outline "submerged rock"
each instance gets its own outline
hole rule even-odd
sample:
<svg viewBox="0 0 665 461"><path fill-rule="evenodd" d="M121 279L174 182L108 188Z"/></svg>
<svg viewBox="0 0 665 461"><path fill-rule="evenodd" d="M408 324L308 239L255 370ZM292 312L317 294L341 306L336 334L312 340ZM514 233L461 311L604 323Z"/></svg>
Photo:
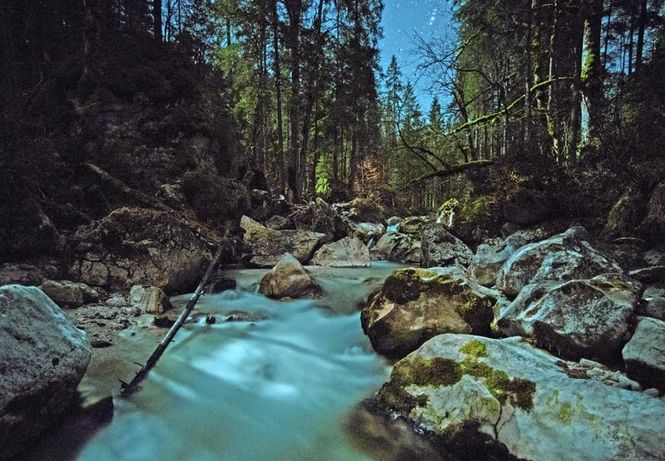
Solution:
<svg viewBox="0 0 665 461"><path fill-rule="evenodd" d="M395 365L389 382L379 391L378 400L421 429L436 435L444 445L474 459L505 459L511 457L536 461L548 461L556 459L594 460L661 460L665 455L665 402L647 395L610 386L595 380L574 378L568 375L556 357L535 348L519 337L500 340L456 334L445 334L433 338Z"/></svg>
<svg viewBox="0 0 665 461"><path fill-rule="evenodd" d="M259 291L267 297L279 299L288 297L292 298L315 297L321 294L321 289L311 276L294 256L288 253L283 255L277 265L269 272L264 275L260 282Z"/></svg>
<svg viewBox="0 0 665 461"><path fill-rule="evenodd" d="M52 300L61 307L75 308L85 304L97 302L99 300L99 296L97 292L86 284L68 281L58 281L48 280L41 284L42 291Z"/></svg>
<svg viewBox="0 0 665 461"><path fill-rule="evenodd" d="M408 268L395 271L386 280L381 290L371 297L361 314L361 318L363 329L377 352L391 358L399 358L414 350L431 337L444 333L463 333L488 334L493 315L492 308L495 302L494 293L470 280L463 271L457 268L434 268L429 270Z"/></svg>
<svg viewBox="0 0 665 461"><path fill-rule="evenodd" d="M545 240L523 246L508 258L497 275L496 286L511 299L517 296L526 284L549 280L565 280L590 278L603 273L624 273L623 269L611 258L594 249L587 240L587 233L582 227L573 227L562 233L551 237Z"/></svg>
<svg viewBox="0 0 665 461"><path fill-rule="evenodd" d="M221 238L215 232L184 219L175 213L139 208L119 208L104 218L87 226L79 228L74 238L76 257L69 270L74 278L90 285L115 290L126 290L137 284L153 285L170 292L184 292L195 286L212 257L211 242L219 242Z"/></svg>
<svg viewBox="0 0 665 461"><path fill-rule="evenodd" d="M244 240L252 252L247 261L252 265L262 267L271 267L278 263L284 253L290 253L303 264L307 263L324 238L325 234L303 230L280 230L271 229L244 215L241 220L241 227L245 231Z"/></svg>
<svg viewBox="0 0 665 461"><path fill-rule="evenodd" d="M620 352L631 329L637 304L640 299L641 284L621 274L605 274L586 280L573 280L565 282L548 281L527 285L513 302L499 311L496 323L502 333L509 336L517 335L533 337L540 346L563 357L577 359L583 357L599 359L603 361L616 362L620 360Z"/></svg>
<svg viewBox="0 0 665 461"><path fill-rule="evenodd" d="M467 266L471 261L473 254L466 244L449 232L443 224L434 223L426 226L422 231L421 244L422 257L421 262L421 267L447 266L456 265Z"/></svg>
<svg viewBox="0 0 665 461"><path fill-rule="evenodd" d="M8 459L22 449L28 441L54 425L74 402L77 396L77 387L88 365L91 355L91 347L85 333L74 326L61 309L38 288L14 285L0 287L0 459Z"/></svg>
<svg viewBox="0 0 665 461"><path fill-rule="evenodd" d="M624 347L622 353L628 374L635 379L648 385L661 389L665 389L665 321L644 317L639 319L637 327L631 339Z"/></svg>
<svg viewBox="0 0 665 461"><path fill-rule="evenodd" d="M346 237L334 243L324 245L317 251L311 261L313 265L332 267L369 267L371 264L369 251L366 245L359 239L355 237Z"/></svg>

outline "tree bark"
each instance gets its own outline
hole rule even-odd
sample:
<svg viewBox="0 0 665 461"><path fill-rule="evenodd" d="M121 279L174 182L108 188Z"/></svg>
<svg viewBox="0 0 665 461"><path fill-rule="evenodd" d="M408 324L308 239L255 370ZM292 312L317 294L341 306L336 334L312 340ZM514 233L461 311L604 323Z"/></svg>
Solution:
<svg viewBox="0 0 665 461"><path fill-rule="evenodd" d="M163 42L162 23L162 0L153 0L153 29L155 39L159 42Z"/></svg>
<svg viewBox="0 0 665 461"><path fill-rule="evenodd" d="M273 9L272 13L273 27L274 68L275 78L277 125L277 150L276 154L277 158L278 182L278 192L283 195L285 194L285 182L286 178L285 171L285 157L284 146L283 123L283 108L282 97L281 74L280 52L279 41L279 21L277 4L278 0L273 0Z"/></svg>

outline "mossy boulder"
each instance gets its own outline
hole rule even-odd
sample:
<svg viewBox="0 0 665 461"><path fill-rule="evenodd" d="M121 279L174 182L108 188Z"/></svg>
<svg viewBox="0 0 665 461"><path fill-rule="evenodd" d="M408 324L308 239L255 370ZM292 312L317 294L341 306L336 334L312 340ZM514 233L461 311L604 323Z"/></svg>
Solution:
<svg viewBox="0 0 665 461"><path fill-rule="evenodd" d="M361 314L362 325L375 350L381 354L391 358L399 358L414 350L427 340L436 335L444 333L462 333L489 334L489 326L492 320L492 307L495 302L494 292L476 284L458 267L434 268L430 270L409 268L393 272L386 280L381 290L371 297Z"/></svg>
<svg viewBox="0 0 665 461"><path fill-rule="evenodd" d="M566 358L579 359L585 357L616 364L621 358L621 349L631 331L642 289L641 284L621 274L605 274L586 280L573 280L562 282L548 281L527 285L513 302L506 306L500 308L496 323L502 333L509 336L518 335L531 337L543 348Z"/></svg>
<svg viewBox="0 0 665 461"><path fill-rule="evenodd" d="M477 459L526 459L540 461L556 459L607 460L639 459L658 460L665 454L665 402L641 393L610 386L598 380L576 378L569 375L560 359L536 348L523 339L515 337L500 340L460 334L442 334L431 339L395 365L390 379L377 394L377 401L388 409L396 412L421 431L432 435L447 449L459 454L475 453Z"/></svg>

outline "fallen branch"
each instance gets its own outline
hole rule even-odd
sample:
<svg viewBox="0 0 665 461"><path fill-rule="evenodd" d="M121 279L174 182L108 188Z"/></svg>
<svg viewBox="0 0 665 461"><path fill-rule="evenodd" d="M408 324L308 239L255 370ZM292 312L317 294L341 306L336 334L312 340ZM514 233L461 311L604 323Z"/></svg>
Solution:
<svg viewBox="0 0 665 461"><path fill-rule="evenodd" d="M214 270L218 265L224 250L224 246L220 245L197 288L174 324L170 329L162 340L157 346L146 362L137 373L130 383L125 383L121 381L121 397L126 398L138 389L139 384L145 379L150 371L156 364L172 341L191 313L201 295L203 294L211 276Z"/></svg>
<svg viewBox="0 0 665 461"><path fill-rule="evenodd" d="M439 170L423 175L408 182L403 188L407 188L415 183L435 177L444 177L449 176L463 172L467 170L481 168L494 164L495 160L478 160L452 166L448 168Z"/></svg>
<svg viewBox="0 0 665 461"><path fill-rule="evenodd" d="M97 166L91 163L84 163L83 166L92 173L96 175L103 183L123 193L142 205L165 211L171 211L173 210L156 199L142 192L131 187Z"/></svg>

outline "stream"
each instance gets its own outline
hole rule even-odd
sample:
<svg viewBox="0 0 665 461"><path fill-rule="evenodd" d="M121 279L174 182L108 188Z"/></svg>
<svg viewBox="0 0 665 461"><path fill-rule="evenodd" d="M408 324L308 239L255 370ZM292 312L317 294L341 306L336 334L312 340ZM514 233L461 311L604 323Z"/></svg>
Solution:
<svg viewBox="0 0 665 461"><path fill-rule="evenodd" d="M256 285L265 270L240 270L232 272L238 283L238 289L202 297L197 306L198 313L215 315L218 323L207 325L203 315L185 325L140 390L128 400L115 399L114 419L103 427L80 421L68 422L33 454L34 459L74 459L86 461L191 460L371 460L370 456L359 451L344 430L343 419L355 405L376 391L389 375L390 366L373 352L361 329L357 305L379 286L389 273L400 266L392 263L375 262L372 268L354 269L309 268L328 295L319 300L274 301L256 293ZM118 379L129 380L137 366L131 362L145 360L166 330L149 327L149 316L144 316L145 325L126 331L112 348L95 359L80 386L83 399L91 401L117 390ZM172 298L176 310L182 308L189 296ZM231 314L237 320L223 321Z"/></svg>

